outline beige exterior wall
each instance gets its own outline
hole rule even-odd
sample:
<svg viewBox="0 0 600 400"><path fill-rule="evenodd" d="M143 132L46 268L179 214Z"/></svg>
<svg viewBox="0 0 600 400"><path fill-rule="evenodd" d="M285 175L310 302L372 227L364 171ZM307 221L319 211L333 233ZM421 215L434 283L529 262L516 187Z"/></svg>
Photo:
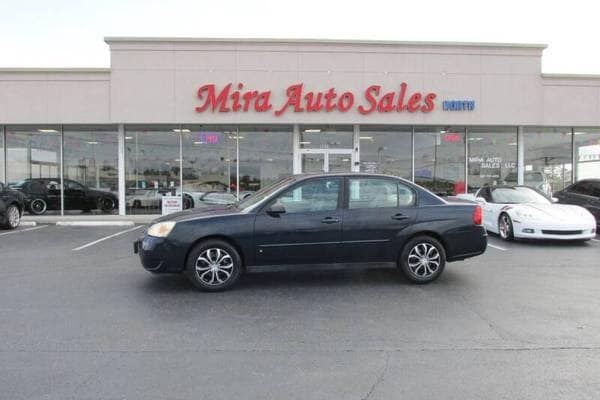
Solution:
<svg viewBox="0 0 600 400"><path fill-rule="evenodd" d="M111 49L111 70L0 70L0 124L55 123L353 123L365 124L600 126L600 77L541 75L541 58L544 45L360 42L316 41L161 39L132 39L108 38ZM285 103L285 88L302 81L306 91L324 91L334 86L338 92L353 91L356 105L348 112L294 113L291 109L278 118L273 112L197 113L194 108L200 104L195 95L202 84L214 83L220 88L230 82L235 84L242 82L248 90L271 90L274 109ZM364 93L368 85L382 85L382 91L398 91L401 82L406 82L410 91L437 92L436 109L428 114L401 112L361 114L356 111L357 104L365 104ZM476 100L475 111L442 111L442 100Z"/></svg>

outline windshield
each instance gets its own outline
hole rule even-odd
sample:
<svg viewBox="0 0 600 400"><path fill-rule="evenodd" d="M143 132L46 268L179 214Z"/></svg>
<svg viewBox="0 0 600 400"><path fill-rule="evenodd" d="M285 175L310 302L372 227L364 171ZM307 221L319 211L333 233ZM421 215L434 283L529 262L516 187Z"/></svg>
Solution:
<svg viewBox="0 0 600 400"><path fill-rule="evenodd" d="M270 195L284 186L286 186L291 182L296 179L293 177L288 177L280 180L274 183L263 188L258 191L235 205L238 208L242 209L246 209L258 203L262 200Z"/></svg>
<svg viewBox="0 0 600 400"><path fill-rule="evenodd" d="M552 203L547 198L533 189L525 187L506 187L502 188L495 188L492 192L492 199L494 203L511 204L527 203L548 204Z"/></svg>

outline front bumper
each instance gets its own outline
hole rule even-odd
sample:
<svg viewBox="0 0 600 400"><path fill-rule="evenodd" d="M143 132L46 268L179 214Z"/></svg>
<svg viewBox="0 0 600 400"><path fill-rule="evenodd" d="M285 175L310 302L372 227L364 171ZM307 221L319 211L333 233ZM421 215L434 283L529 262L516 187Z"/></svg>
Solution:
<svg viewBox="0 0 600 400"><path fill-rule="evenodd" d="M167 238L161 238L145 235L133 242L133 247L134 253L139 255L140 261L143 267L148 271L155 273L162 273L181 272L184 268L179 256L180 252L169 242Z"/></svg>
<svg viewBox="0 0 600 400"><path fill-rule="evenodd" d="M563 226L556 226L545 224L539 224L525 223L514 221L514 237L521 239L537 239L560 240L586 240L595 238L596 234L596 226L592 225L577 225L567 227Z"/></svg>

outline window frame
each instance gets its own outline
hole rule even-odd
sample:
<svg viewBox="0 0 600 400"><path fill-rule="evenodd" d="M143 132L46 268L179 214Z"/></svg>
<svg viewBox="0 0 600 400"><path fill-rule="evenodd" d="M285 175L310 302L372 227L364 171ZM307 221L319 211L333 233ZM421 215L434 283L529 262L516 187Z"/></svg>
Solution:
<svg viewBox="0 0 600 400"><path fill-rule="evenodd" d="M343 204L345 191L345 183L346 181L343 176L322 176L320 177L313 177L300 180L286 188L283 188L273 196L273 198L268 201L263 205L258 214L268 214L267 211L273 204L275 204L280 197L302 185L311 182L323 180L339 180L339 186L338 197L336 207L334 210L326 210L332 212L341 210L343 208ZM311 213L326 212L324 211L309 211L294 213L287 213L287 210L285 214L294 215Z"/></svg>
<svg viewBox="0 0 600 400"><path fill-rule="evenodd" d="M386 208L389 209L398 209L415 208L418 206L419 200L417 191L412 187L401 180L396 178L389 177L383 176L346 176L344 180L344 197L343 208L346 210L374 210ZM350 188L350 179L368 179L385 180L393 182L396 186L396 188L398 199L397 205L394 207L379 207L357 208L349 208L350 194L349 192ZM411 191L413 195L413 200L412 205L399 205L399 185L402 185Z"/></svg>

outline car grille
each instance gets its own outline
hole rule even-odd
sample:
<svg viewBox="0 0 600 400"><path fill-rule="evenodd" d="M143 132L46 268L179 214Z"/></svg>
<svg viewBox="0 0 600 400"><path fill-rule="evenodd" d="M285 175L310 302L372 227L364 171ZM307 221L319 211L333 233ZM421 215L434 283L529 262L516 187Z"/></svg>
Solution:
<svg viewBox="0 0 600 400"><path fill-rule="evenodd" d="M583 233L583 231L581 230L542 230L543 235L544 234L551 235L578 235Z"/></svg>

